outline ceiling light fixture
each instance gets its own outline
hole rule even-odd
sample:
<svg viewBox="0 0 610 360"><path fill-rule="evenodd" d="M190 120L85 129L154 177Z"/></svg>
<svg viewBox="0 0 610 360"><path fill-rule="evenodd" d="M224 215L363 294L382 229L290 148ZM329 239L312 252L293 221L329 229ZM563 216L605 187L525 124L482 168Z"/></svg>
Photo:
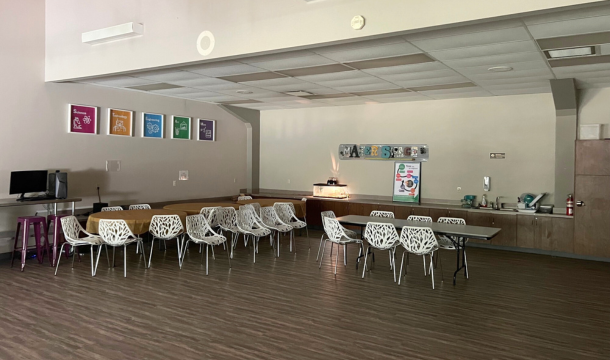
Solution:
<svg viewBox="0 0 610 360"><path fill-rule="evenodd" d="M588 56L595 55L595 46L585 46L587 47L582 47L563 49L549 50L545 51L547 58L552 59L566 58Z"/></svg>
<svg viewBox="0 0 610 360"><path fill-rule="evenodd" d="M236 93L241 94L251 94L254 92L247 90L237 90Z"/></svg>
<svg viewBox="0 0 610 360"><path fill-rule="evenodd" d="M285 94L293 96L310 96L315 94L306 91L300 90L295 90L293 91L289 91L285 93Z"/></svg>
<svg viewBox="0 0 610 360"><path fill-rule="evenodd" d="M493 72L505 72L512 71L513 69L512 67L506 66L494 66L496 67L492 67L488 68L488 71Z"/></svg>
<svg viewBox="0 0 610 360"><path fill-rule="evenodd" d="M144 29L143 24L132 22L87 32L82 33L82 42L92 45L119 40L132 37L143 35Z"/></svg>

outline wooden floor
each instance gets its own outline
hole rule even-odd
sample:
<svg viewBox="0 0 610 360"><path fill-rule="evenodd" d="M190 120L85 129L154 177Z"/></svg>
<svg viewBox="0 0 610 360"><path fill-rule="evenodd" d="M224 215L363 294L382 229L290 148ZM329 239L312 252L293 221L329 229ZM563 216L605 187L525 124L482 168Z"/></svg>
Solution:
<svg viewBox="0 0 610 360"><path fill-rule="evenodd" d="M109 269L102 255L97 276L91 278L88 255L72 269L64 258L57 276L53 276L53 268L29 260L25 272L21 273L7 262L0 263L0 359L181 359L553 359L610 359L610 264L473 248L468 253L470 280L459 275L457 286L452 286L451 275L455 260L453 252L442 253L445 281L441 282L440 263L436 272L437 288L432 291L430 277L424 277L421 258L412 257L405 285L394 284L386 253L377 253L375 268L362 280L354 265L356 246L348 250L349 266L339 266L336 278L326 256L320 271L315 260L319 235L312 232L312 248L308 250L306 238L298 238L298 253L290 254L287 240L283 241L280 258L274 258L268 241L262 241L256 264L252 264L252 248L246 249L241 240L229 271L226 252L218 249L207 277L197 248L191 247L183 268L179 271L175 245L171 243L167 252L154 251L152 268L145 270L133 247L129 249L127 278L123 278L122 257L117 255L117 268Z"/></svg>

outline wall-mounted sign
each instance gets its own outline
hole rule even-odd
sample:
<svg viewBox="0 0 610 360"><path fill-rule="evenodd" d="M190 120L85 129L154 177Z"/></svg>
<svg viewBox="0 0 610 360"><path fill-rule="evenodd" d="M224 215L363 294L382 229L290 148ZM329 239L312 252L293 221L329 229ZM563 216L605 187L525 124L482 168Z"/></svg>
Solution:
<svg viewBox="0 0 610 360"><path fill-rule="evenodd" d="M417 162L395 162L394 166L393 181L393 201L401 202L418 203L420 202L421 181L421 163Z"/></svg>
<svg viewBox="0 0 610 360"><path fill-rule="evenodd" d="M505 153L490 153L490 159L505 159L506 155Z"/></svg>
<svg viewBox="0 0 610 360"><path fill-rule="evenodd" d="M69 104L69 133L97 134L98 112L98 108L96 107L80 105Z"/></svg>
<svg viewBox="0 0 610 360"><path fill-rule="evenodd" d="M198 141L215 141L215 121L211 120L199 119L198 122Z"/></svg>
<svg viewBox="0 0 610 360"><path fill-rule="evenodd" d="M108 109L108 116L109 122L108 133L109 135L126 136L133 136L133 118L134 114L133 111L114 109Z"/></svg>
<svg viewBox="0 0 610 360"><path fill-rule="evenodd" d="M191 132L191 118L189 117L176 116L172 116L172 139L183 139L190 140Z"/></svg>
<svg viewBox="0 0 610 360"><path fill-rule="evenodd" d="M414 161L419 162L428 161L429 155L429 149L427 145L423 144L401 145L384 145L362 144L341 144L339 147L339 159L344 160L393 160Z"/></svg>
<svg viewBox="0 0 610 360"><path fill-rule="evenodd" d="M147 138L153 138L162 139L164 136L164 115L158 114L146 113L142 113L142 137Z"/></svg>

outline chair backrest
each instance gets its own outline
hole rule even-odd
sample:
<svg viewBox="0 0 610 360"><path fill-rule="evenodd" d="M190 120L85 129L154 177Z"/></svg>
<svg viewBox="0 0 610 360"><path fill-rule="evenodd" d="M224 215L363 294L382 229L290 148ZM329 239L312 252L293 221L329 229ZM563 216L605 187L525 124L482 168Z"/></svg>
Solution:
<svg viewBox="0 0 610 360"><path fill-rule="evenodd" d="M442 223L460 225L466 225L466 221L465 220L461 218L443 217L439 217L437 221L438 223Z"/></svg>
<svg viewBox="0 0 610 360"><path fill-rule="evenodd" d="M251 231L255 227L256 221L253 207L247 206L240 206L240 208L237 212L237 224L240 229L247 232Z"/></svg>
<svg viewBox="0 0 610 360"><path fill-rule="evenodd" d="M321 213L322 221L324 226L324 220L325 218L329 218L336 219L336 216L333 211L324 211L322 212Z"/></svg>
<svg viewBox="0 0 610 360"><path fill-rule="evenodd" d="M154 215L151 221L149 231L151 234L157 238L167 240L175 238L182 233L183 233L184 229L181 219L178 215Z"/></svg>
<svg viewBox="0 0 610 360"><path fill-rule="evenodd" d="M260 203L254 202L256 203L251 203L247 205L252 206L257 216L260 218L261 214L261 207Z"/></svg>
<svg viewBox="0 0 610 360"><path fill-rule="evenodd" d="M412 221L429 222L433 222L432 218L428 216L411 215L407 218L408 221Z"/></svg>
<svg viewBox="0 0 610 360"><path fill-rule="evenodd" d="M72 243L78 241L80 233L84 230L80 224L75 216L67 216L61 218L61 223L65 239L68 243Z"/></svg>
<svg viewBox="0 0 610 360"><path fill-rule="evenodd" d="M135 238L135 236L127 225L126 221L121 219L117 220L100 219L98 228L99 234L104 242L110 245L117 246L124 245L126 241L130 239Z"/></svg>
<svg viewBox="0 0 610 360"><path fill-rule="evenodd" d="M339 221L334 218L328 217L323 217L323 224L324 230L327 235L331 241L335 242L339 242L343 238L348 236L345 234L343 226L339 222Z"/></svg>
<svg viewBox="0 0 610 360"><path fill-rule="evenodd" d="M211 227L215 227L219 225L218 220L218 213L219 215L218 209L220 209L220 207L205 207L200 210L200 214L204 215L210 226Z"/></svg>
<svg viewBox="0 0 610 360"><path fill-rule="evenodd" d="M186 221L187 233L191 238L201 240L205 238L209 234L216 235L211 228L208 223L204 215L200 214L195 215L191 215L186 217Z"/></svg>
<svg viewBox="0 0 610 360"><path fill-rule="evenodd" d="M282 203L278 202L273 205L275 212L281 221L287 224L294 220L293 218L296 217L292 209L291 209L290 205L291 205L295 206L291 203Z"/></svg>
<svg viewBox="0 0 610 360"><path fill-rule="evenodd" d="M392 248L396 245L399 240L398 234L393 224L369 222L366 226L365 231L365 238L370 246L382 250L386 250Z"/></svg>
<svg viewBox="0 0 610 360"><path fill-rule="evenodd" d="M215 210L217 214L218 224L223 230L231 230L237 227L237 217L236 210L232 207L223 207Z"/></svg>
<svg viewBox="0 0 610 360"><path fill-rule="evenodd" d="M261 211L261 215L262 221L265 226L273 229L277 229L277 225L288 225L281 221L281 220L278 216L274 208L275 207L262 207Z"/></svg>
<svg viewBox="0 0 610 360"><path fill-rule="evenodd" d="M123 211L124 209L120 206L115 206L111 207L102 207L101 211L103 212L108 211Z"/></svg>
<svg viewBox="0 0 610 360"><path fill-rule="evenodd" d="M400 239L400 242L407 251L411 253L422 255L428 254L438 248L438 242L431 228L423 227L416 227L406 226L402 228Z"/></svg>
<svg viewBox="0 0 610 360"><path fill-rule="evenodd" d="M381 211L375 210L370 213L371 218L372 217L391 218L395 218L394 214L393 212L385 211Z"/></svg>
<svg viewBox="0 0 610 360"><path fill-rule="evenodd" d="M251 200L254 199L250 196L238 196L238 201L245 200Z"/></svg>
<svg viewBox="0 0 610 360"><path fill-rule="evenodd" d="M148 204L138 204L134 205L130 205L129 207L129 210L146 210L151 209L151 206Z"/></svg>

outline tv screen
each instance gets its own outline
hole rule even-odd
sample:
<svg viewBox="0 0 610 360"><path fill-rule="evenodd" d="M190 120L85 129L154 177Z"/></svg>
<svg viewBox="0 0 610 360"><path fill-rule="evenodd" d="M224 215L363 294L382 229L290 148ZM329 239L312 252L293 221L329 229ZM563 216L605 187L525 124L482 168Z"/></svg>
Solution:
<svg viewBox="0 0 610 360"><path fill-rule="evenodd" d="M47 192L47 184L48 170L37 170L35 171L19 171L11 172L10 185L9 194L18 194L38 192Z"/></svg>

